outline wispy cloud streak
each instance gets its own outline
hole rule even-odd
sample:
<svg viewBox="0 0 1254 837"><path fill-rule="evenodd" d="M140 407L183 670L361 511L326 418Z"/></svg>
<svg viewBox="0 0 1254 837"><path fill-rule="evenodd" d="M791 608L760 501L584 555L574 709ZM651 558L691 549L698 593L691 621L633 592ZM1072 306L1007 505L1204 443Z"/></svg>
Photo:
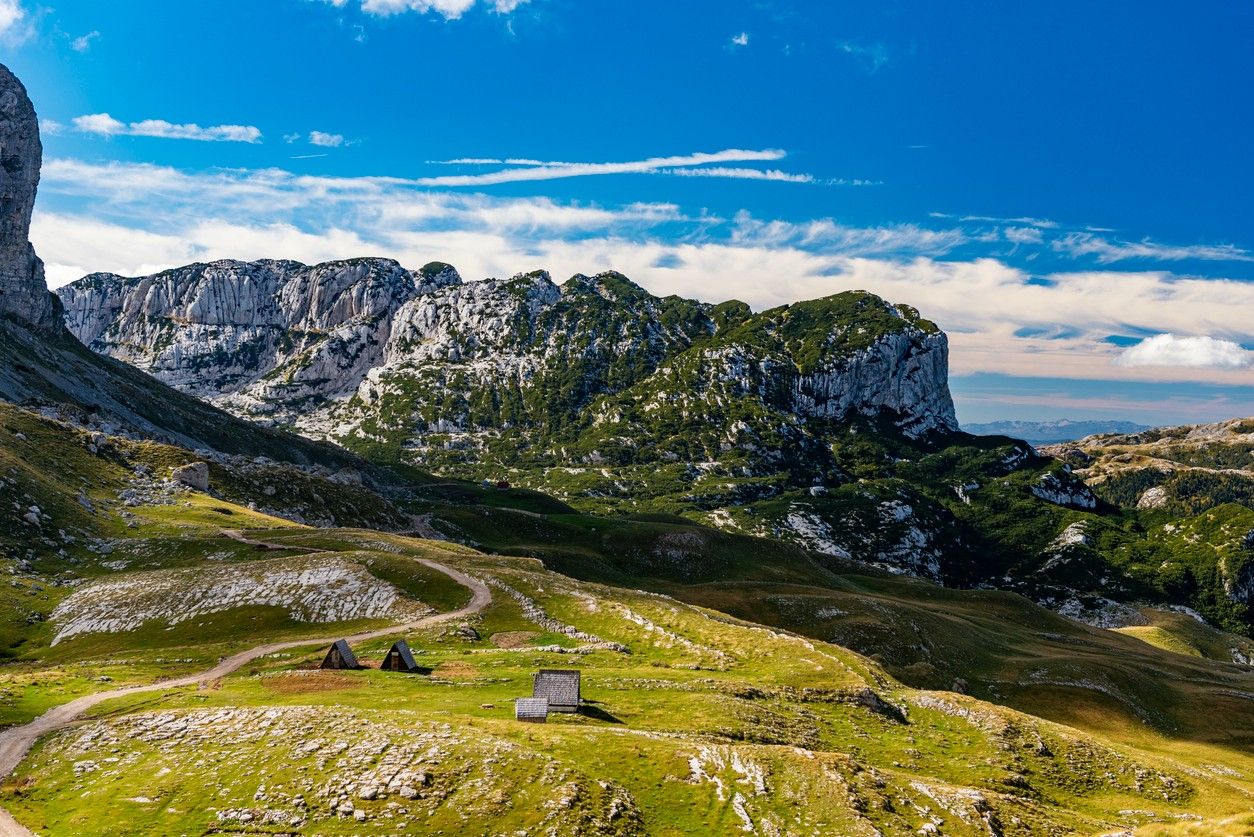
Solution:
<svg viewBox="0 0 1254 837"><path fill-rule="evenodd" d="M545 162L526 160L497 160L481 158L469 158L442 162L472 164L502 164L523 166L476 174L450 175L418 178L413 181L417 185L435 187L487 186L505 183L550 180L567 178L627 174L650 174L663 173L669 170L733 162L752 162L777 161L786 157L786 152L776 149L755 150L727 149L722 151L650 158L634 161L593 163Z"/></svg>
<svg viewBox="0 0 1254 837"><path fill-rule="evenodd" d="M262 139L262 132L254 126L236 125L220 125L203 127L193 123L178 124L158 119L148 119L127 123L119 120L106 113L80 115L71 121L77 131L109 137L114 136L133 136L210 141L257 143Z"/></svg>
<svg viewBox="0 0 1254 837"><path fill-rule="evenodd" d="M1053 242L1054 250L1076 257L1093 256L1097 262L1105 264L1134 259L1166 261L1202 260L1207 261L1234 261L1247 262L1254 261L1254 253L1231 244L1209 245L1169 245L1146 239L1136 242L1114 241L1089 233L1072 233Z"/></svg>

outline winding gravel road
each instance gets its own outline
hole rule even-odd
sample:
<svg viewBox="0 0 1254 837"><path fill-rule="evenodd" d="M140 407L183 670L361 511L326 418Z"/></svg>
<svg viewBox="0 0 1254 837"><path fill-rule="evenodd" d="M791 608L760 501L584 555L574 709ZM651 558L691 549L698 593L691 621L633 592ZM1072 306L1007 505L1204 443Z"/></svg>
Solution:
<svg viewBox="0 0 1254 837"><path fill-rule="evenodd" d="M131 686L90 694L53 708L25 725L10 728L0 733L0 778L7 777L17 766L40 737L74 723L87 710L107 700L133 694L157 691L208 683L232 673L253 660L283 650L314 645L328 645L340 638L358 642L394 635L401 632L467 616L480 612L491 602L492 596L488 587L481 581L443 564L420 558L415 560L450 577L472 591L472 599L465 607L454 611L430 615L414 621L350 635L279 642L260 645L225 658L210 670L145 685ZM18 822L4 809L0 807L0 837L33 837L32 833Z"/></svg>

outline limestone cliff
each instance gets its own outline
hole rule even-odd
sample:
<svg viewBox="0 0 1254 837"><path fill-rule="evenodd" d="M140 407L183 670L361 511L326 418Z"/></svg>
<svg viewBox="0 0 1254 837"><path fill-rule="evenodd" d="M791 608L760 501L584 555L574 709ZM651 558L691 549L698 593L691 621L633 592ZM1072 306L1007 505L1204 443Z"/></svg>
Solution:
<svg viewBox="0 0 1254 837"><path fill-rule="evenodd" d="M62 328L54 297L48 293L42 264L29 241L29 229L39 178L42 153L37 116L24 86L5 66L0 65L0 316L14 318L41 331L60 332Z"/></svg>
<svg viewBox="0 0 1254 837"><path fill-rule="evenodd" d="M947 346L944 334L906 307L892 306L868 294L854 293L754 314L738 304L713 306L688 300L654 297L618 274L576 276L559 287L543 272L464 284L453 268L437 263L413 273L386 259L359 259L313 266L277 261L203 263L135 279L97 273L60 290L70 331L94 349L147 370L164 381L248 416L268 416L320 437L406 433L405 445L424 448L423 433L453 431L478 434L520 424L554 428L581 423L581 414L597 405L603 423L611 402L651 398L681 409L716 410L721 399L750 397L797 420L885 419L911 437L957 429L947 385ZM679 377L683 387L667 386L664 381Z"/></svg>

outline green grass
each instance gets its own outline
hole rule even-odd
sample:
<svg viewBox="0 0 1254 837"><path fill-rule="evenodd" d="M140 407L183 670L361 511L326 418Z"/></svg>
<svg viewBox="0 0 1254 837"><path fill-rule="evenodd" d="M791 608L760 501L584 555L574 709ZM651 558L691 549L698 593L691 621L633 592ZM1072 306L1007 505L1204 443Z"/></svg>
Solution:
<svg viewBox="0 0 1254 837"><path fill-rule="evenodd" d="M377 577L442 611L464 606L469 592L412 559L427 557L495 582L493 604L468 621L479 640L440 624L405 635L427 675L312 671L325 649L313 644L256 661L208 688L171 689L106 701L85 724L47 737L0 790L0 801L28 825L54 834L264 832L339 834L422 832L605 834L738 832L742 810L761 832L908 835L935 816L944 834L986 834L985 815L1006 835L1182 828L1180 814L1201 816L1213 827L1246 811L1254 786L1254 728L1248 708L1254 675L1223 656L1244 638L1219 633L1181 614L1147 609L1148 637L1196 649L1200 656L1163 650L1140 638L1072 623L1014 594L954 589L883 573L767 540L709 530L660 509L616 519L584 514L530 492L424 482L394 501L483 550L366 529L304 527L247 508L283 470L221 475L232 496L182 495L171 505L126 507L115 499L138 463L159 471L188 460L176 448L114 445L108 455L92 454L65 428L14 410L7 420L42 443L34 450L0 437L17 482L84 530L79 543L39 547L31 569L0 590L0 617L10 655L0 669L0 722L16 723L81 694L206 669L222 656L263 641L320 637L385 624L378 620L316 625L294 621L284 607L242 607L170 625L150 622L133 631L89 634L49 647L55 626L26 616L50 611L83 579L220 567L322 554L358 562ZM532 674L540 667L580 668L589 711L535 726L514 723L510 699L529 692ZM417 798L356 799L360 776L392 772L397 765L429 773ZM299 496L336 492L335 483L300 478L287 484ZM375 665L398 634L357 646L362 661ZM343 795L367 815L366 823L332 814L330 803ZM997 494L997 514L1012 516L1022 484ZM224 527L287 549L265 549L222 537ZM968 466L990 469L1002 455L994 443ZM259 823L268 810L304 817L302 824ZM74 518L79 487L87 491L97 511ZM361 499L354 487L337 501L347 515ZM1196 523L1218 533L1234 519L1217 516ZM241 808L254 813L251 824L216 814ZM504 586L544 609L540 622ZM113 544L107 555L84 548L98 538ZM320 756L297 748L321 738Z"/></svg>
<svg viewBox="0 0 1254 837"><path fill-rule="evenodd" d="M994 817L1005 835L1029 835L1049 829L1086 833L1194 813L1205 818L1234 816L1254 789L1254 758L1212 743L1174 744L1148 732L1118 745L956 694L917 692L898 684L876 664L837 646L802 640L656 596L562 578L521 557L497 559L458 549L439 557L481 577L492 577L532 598L553 618L629 648L629 653L598 650L575 656L528 648L499 649L489 642L495 632L537 628L498 587L494 604L472 621L484 639L474 642L435 626L406 636L429 675L310 671L322 649L297 650L260 661L208 690L182 689L112 701L94 709L92 722L48 739L7 786L3 802L25 822L55 833L98 833L105 825L138 835L217 828L216 810L274 811L305 816L302 834L390 833L406 822L426 833L470 828L495 833L540 828L558 798L564 816L547 822L559 834L696 834L739 829L733 791L756 826L788 833L856 833L874 826L886 835L913 834L923 823L925 805L947 834L985 834L970 805ZM589 711L535 726L513 722L510 698L527 693L536 667L580 667ZM355 798L364 776L391 775L399 764L428 774L417 800ZM330 814L330 802L343 796L368 817L366 823ZM189 720L191 732L157 732L154 718ZM370 534L404 552L429 548L412 539ZM391 638L358 647L366 664L379 660ZM899 709L877 713L860 702L869 690ZM1219 777L1208 764L1227 764L1245 778ZM213 735L213 725L238 725L239 734ZM342 530L321 536L348 540L362 535ZM298 749L317 738L322 757ZM304 794L306 807L291 804L296 793ZM320 534L290 531L288 539Z"/></svg>

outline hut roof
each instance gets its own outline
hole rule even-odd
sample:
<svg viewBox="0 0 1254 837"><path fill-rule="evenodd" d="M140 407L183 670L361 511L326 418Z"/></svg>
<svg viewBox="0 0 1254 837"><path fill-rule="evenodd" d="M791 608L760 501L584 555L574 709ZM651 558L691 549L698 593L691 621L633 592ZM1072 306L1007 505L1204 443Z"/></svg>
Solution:
<svg viewBox="0 0 1254 837"><path fill-rule="evenodd" d="M339 658L344 668L358 668L359 664L353 652L345 639L341 639L334 642L332 647L328 654L329 659L334 652L338 652Z"/></svg>
<svg viewBox="0 0 1254 837"><path fill-rule="evenodd" d="M551 705L578 707L580 701L580 672L576 670L564 670L542 669L535 675L532 696L546 698Z"/></svg>
<svg viewBox="0 0 1254 837"><path fill-rule="evenodd" d="M401 664L403 669L407 671L413 671L418 667L411 650L406 641L402 639L396 642L388 652L389 659L394 652L399 654Z"/></svg>
<svg viewBox="0 0 1254 837"><path fill-rule="evenodd" d="M549 707L548 698L540 697L521 697L515 699L515 720L543 720L547 718Z"/></svg>

